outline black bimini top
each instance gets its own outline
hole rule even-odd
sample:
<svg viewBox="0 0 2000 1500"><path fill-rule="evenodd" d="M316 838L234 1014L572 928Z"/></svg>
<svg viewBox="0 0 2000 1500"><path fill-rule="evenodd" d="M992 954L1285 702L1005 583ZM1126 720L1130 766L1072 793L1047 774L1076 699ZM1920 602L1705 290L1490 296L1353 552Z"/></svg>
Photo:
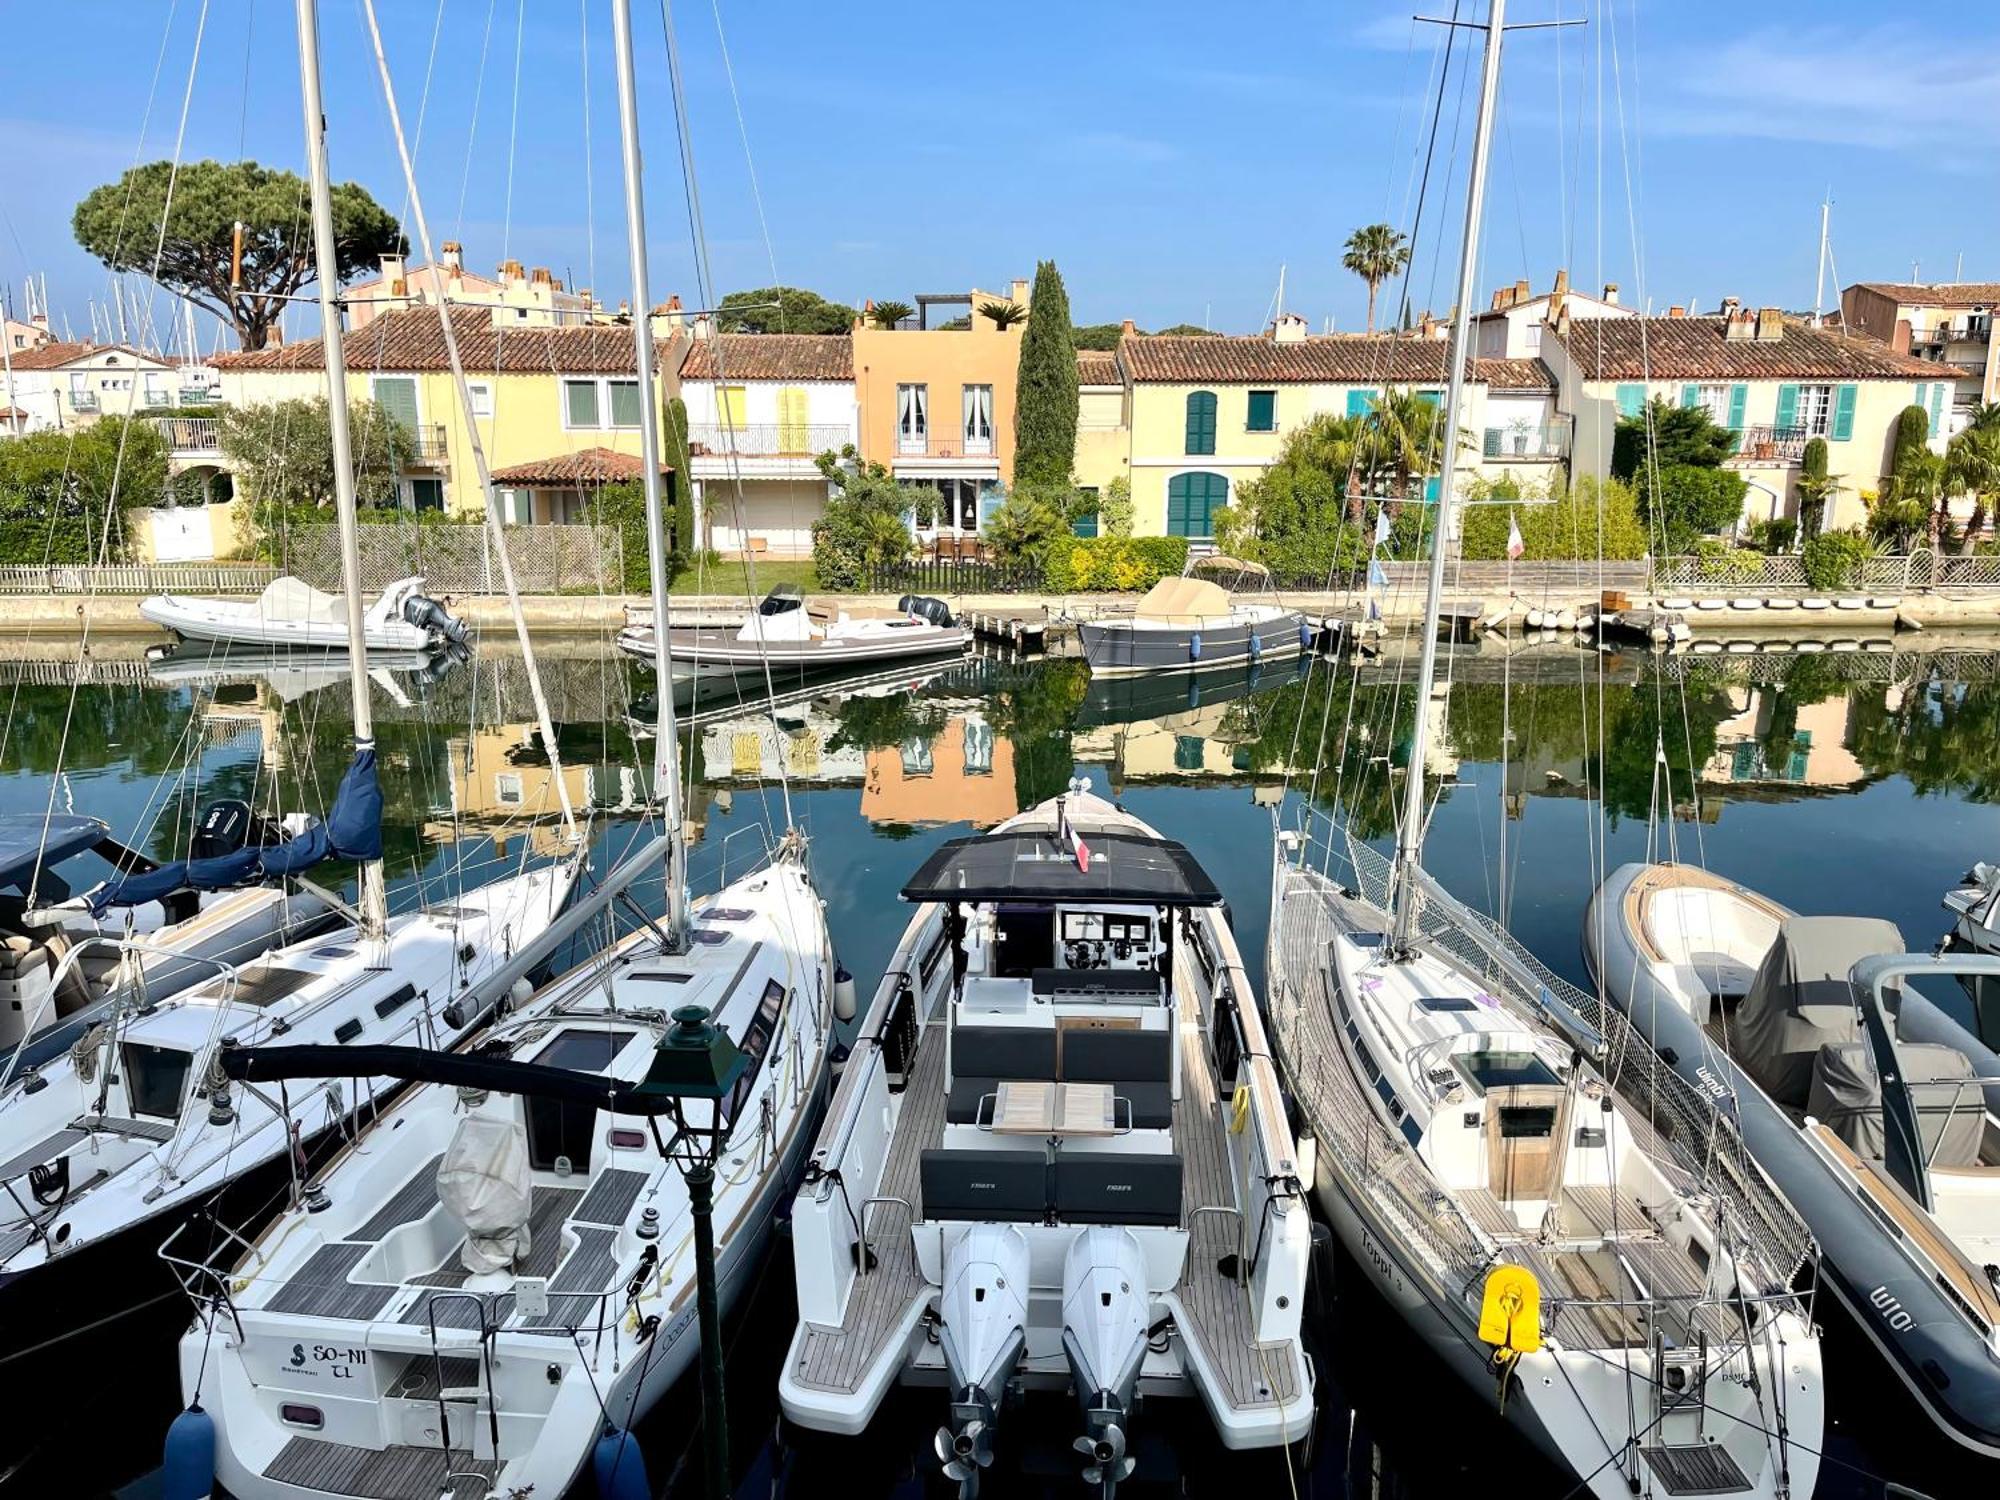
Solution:
<svg viewBox="0 0 2000 1500"><path fill-rule="evenodd" d="M1087 871L1074 853L1047 830L1002 833L955 839L936 850L903 888L901 896L911 902L979 902L1029 901L1098 904L1132 903L1187 907L1220 905L1221 893L1184 846L1173 841L1126 832L1086 829L1082 835L1089 854Z"/></svg>
<svg viewBox="0 0 2000 1500"><path fill-rule="evenodd" d="M44 870L100 843L108 837L108 826L96 818L79 815L36 813L0 816L0 887L24 889L38 865Z"/></svg>

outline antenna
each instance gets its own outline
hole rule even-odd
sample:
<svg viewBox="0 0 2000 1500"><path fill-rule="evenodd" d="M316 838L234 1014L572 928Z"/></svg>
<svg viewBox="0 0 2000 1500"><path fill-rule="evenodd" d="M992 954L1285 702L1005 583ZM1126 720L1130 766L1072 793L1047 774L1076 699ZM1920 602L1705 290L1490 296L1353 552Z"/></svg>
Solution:
<svg viewBox="0 0 2000 1500"><path fill-rule="evenodd" d="M1831 199L1830 186L1821 206L1819 248L1814 305L1815 313L1815 326L1822 326L1824 322L1824 284L1829 248L1829 227Z"/></svg>

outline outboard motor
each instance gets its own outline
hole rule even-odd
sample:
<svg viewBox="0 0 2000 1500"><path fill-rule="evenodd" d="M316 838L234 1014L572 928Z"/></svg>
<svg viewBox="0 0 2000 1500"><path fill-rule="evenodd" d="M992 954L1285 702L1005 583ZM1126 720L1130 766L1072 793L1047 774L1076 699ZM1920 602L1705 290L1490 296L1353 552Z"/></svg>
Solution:
<svg viewBox="0 0 2000 1500"><path fill-rule="evenodd" d="M1063 1347L1087 1427L1073 1446L1088 1459L1082 1477L1105 1500L1113 1500L1118 1483L1130 1475L1137 1465L1126 1454L1130 1407L1147 1346L1147 1318L1150 1300L1142 1251L1130 1230L1115 1225L1086 1227L1073 1240L1065 1258L1063 1285Z"/></svg>
<svg viewBox="0 0 2000 1500"><path fill-rule="evenodd" d="M451 616L440 603L424 595L412 594L403 603L403 615L406 622L421 629L434 630L446 641L461 645L467 640L467 629L464 623Z"/></svg>
<svg viewBox="0 0 2000 1500"><path fill-rule="evenodd" d="M942 628L951 628L955 623L948 604L943 600L935 597L910 594L901 597L897 607L906 614Z"/></svg>
<svg viewBox="0 0 2000 1500"><path fill-rule="evenodd" d="M229 798L212 801L200 813L191 842L191 855L198 859L214 858L246 847L269 848L285 841L287 834L278 823L256 812L246 800Z"/></svg>
<svg viewBox="0 0 2000 1500"><path fill-rule="evenodd" d="M1019 1229L1009 1225L972 1224L947 1248L939 1310L939 1336L953 1394L950 1422L938 1430L933 1445L948 1478L958 1481L960 1500L972 1500L978 1493L980 1471L993 1463L993 1432L1001 1397L1025 1348L1030 1264L1028 1244Z"/></svg>

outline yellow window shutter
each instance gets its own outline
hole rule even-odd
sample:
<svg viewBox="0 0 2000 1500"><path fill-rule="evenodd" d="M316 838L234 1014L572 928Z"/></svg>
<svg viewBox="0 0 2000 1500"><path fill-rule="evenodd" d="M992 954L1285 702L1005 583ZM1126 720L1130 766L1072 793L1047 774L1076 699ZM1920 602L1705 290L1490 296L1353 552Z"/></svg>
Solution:
<svg viewBox="0 0 2000 1500"><path fill-rule="evenodd" d="M780 388L778 395L781 451L788 454L805 453L807 445L807 392L801 387Z"/></svg>
<svg viewBox="0 0 2000 1500"><path fill-rule="evenodd" d="M722 386L717 389L720 420L728 427L739 430L745 425L747 408L746 391L743 386Z"/></svg>

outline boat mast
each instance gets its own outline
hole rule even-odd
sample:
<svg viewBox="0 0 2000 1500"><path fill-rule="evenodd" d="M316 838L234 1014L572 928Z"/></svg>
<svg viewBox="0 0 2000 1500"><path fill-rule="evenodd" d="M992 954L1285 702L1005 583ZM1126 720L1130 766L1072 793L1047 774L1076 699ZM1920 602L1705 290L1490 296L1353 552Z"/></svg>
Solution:
<svg viewBox="0 0 2000 1500"><path fill-rule="evenodd" d="M1434 527L1414 725L1406 777L1405 800L1391 882L1395 905L1393 951L1409 953L1415 936L1418 913L1417 871L1420 867L1426 808L1424 773L1428 710L1434 685L1447 546L1450 535L1463 396L1470 351L1471 309L1476 287L1480 230L1498 83L1506 0L1490 0L1475 140L1470 167L1458 287L1450 347L1450 365L1439 489Z"/></svg>
<svg viewBox="0 0 2000 1500"><path fill-rule="evenodd" d="M295 0L312 226L329 402L329 421L344 600L347 620L354 747L357 752L374 749L363 605L360 589L358 527L339 288L339 276L326 149L315 0ZM359 934L365 941L380 942L387 934L386 895L380 859L363 862L359 874Z"/></svg>
<svg viewBox="0 0 2000 1500"><path fill-rule="evenodd" d="M651 329L643 187L629 0L613 0L612 9L618 84L623 175L631 278L632 319L638 380L645 411L640 430L643 486L653 608L654 660L658 710L654 779L656 789L663 789L668 839L666 881L668 906L665 930L670 949L677 952L685 946L687 896L685 835L679 781L678 727L669 638L668 584L658 416L653 408L655 354Z"/></svg>

